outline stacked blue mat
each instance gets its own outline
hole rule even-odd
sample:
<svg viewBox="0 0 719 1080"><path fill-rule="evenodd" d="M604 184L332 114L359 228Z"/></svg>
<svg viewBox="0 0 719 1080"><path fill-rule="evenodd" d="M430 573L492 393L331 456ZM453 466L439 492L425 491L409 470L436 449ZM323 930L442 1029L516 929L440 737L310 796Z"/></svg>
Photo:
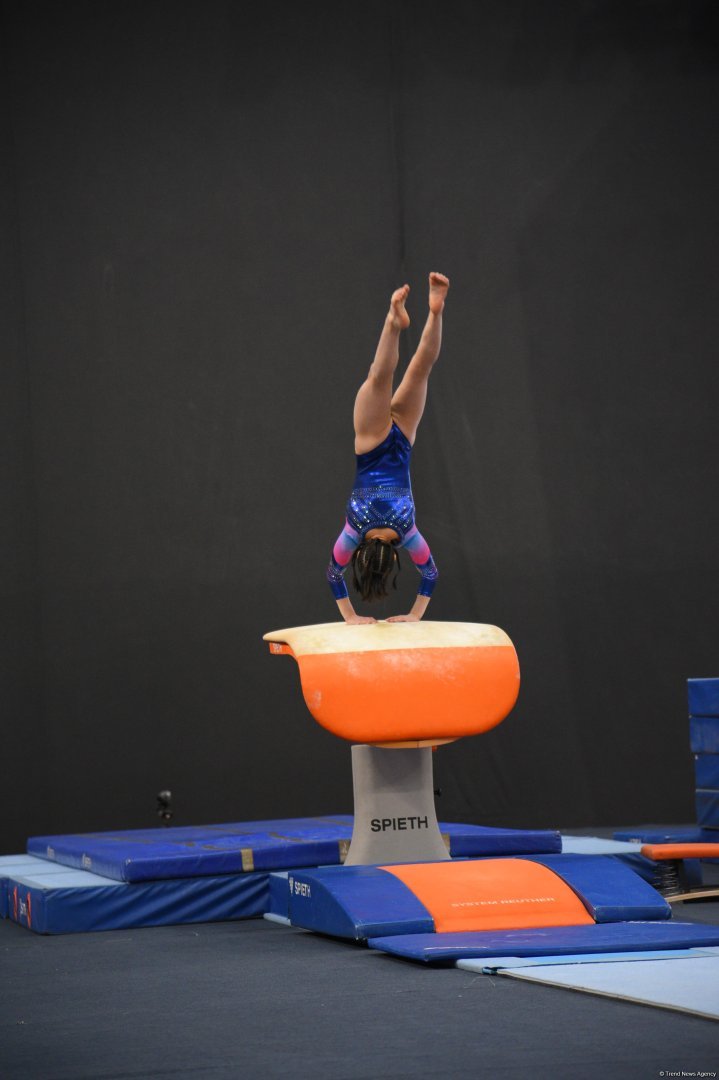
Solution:
<svg viewBox="0 0 719 1080"><path fill-rule="evenodd" d="M619 830L614 833L615 840L638 842L649 844L719 842L719 678L689 678L687 682L689 713L690 748L694 756L695 784L695 802L697 814L697 827L689 829L669 829L661 830L641 828L630 830ZM697 879L692 885L701 885L701 872L699 868L692 874ZM690 860L685 860L685 867L689 868Z"/></svg>
<svg viewBox="0 0 719 1080"><path fill-rule="evenodd" d="M707 679L688 679L688 688L690 723L690 743L694 758L696 787L695 796L698 824L702 832L702 840L719 843L719 678Z"/></svg>
<svg viewBox="0 0 719 1080"><path fill-rule="evenodd" d="M275 870L340 864L352 836L353 818L347 815L325 817L30 838L25 855L0 857L0 915L39 933L49 934L250 918L262 916L269 908L269 873ZM442 823L440 827L452 857L561 852L561 837L555 831L496 829L480 826Z"/></svg>

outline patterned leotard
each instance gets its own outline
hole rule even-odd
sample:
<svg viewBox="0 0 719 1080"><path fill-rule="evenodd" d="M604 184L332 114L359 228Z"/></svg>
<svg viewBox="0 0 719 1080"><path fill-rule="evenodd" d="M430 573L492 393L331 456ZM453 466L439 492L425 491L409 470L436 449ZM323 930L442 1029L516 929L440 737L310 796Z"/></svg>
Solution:
<svg viewBox="0 0 719 1080"><path fill-rule="evenodd" d="M406 549L422 577L419 594L429 597L432 593L438 574L429 547L415 525L409 467L412 446L394 421L389 434L378 446L363 454L356 455L357 470L353 487L347 506L346 524L335 543L327 571L327 579L335 599L341 599L348 596L344 574L355 550L369 530L385 527L395 530L400 537L395 546Z"/></svg>

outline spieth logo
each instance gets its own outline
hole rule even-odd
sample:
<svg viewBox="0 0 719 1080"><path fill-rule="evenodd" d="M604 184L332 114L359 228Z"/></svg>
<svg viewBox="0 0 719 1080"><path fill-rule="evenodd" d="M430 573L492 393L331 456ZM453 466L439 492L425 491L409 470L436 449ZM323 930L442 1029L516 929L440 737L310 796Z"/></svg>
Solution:
<svg viewBox="0 0 719 1080"><path fill-rule="evenodd" d="M407 816L396 818L385 818L381 819L377 818L372 819L370 823L370 828L372 832L397 831L402 831L420 829L429 829L428 816Z"/></svg>
<svg viewBox="0 0 719 1080"><path fill-rule="evenodd" d="M90 856L83 854L82 859L82 866L86 869L90 869L92 865L92 860Z"/></svg>
<svg viewBox="0 0 719 1080"><path fill-rule="evenodd" d="M288 882L289 892L291 896L293 895L311 898L311 888L309 884L297 881L291 876L288 876Z"/></svg>

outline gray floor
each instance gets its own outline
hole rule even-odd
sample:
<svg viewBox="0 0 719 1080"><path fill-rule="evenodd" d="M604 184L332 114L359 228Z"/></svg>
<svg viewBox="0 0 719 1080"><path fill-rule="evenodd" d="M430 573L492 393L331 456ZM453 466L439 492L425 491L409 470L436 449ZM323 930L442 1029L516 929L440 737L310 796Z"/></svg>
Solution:
<svg viewBox="0 0 719 1080"><path fill-rule="evenodd" d="M327 1078L337 1080L503 1076L561 1078L658 1077L661 1070L714 1070L719 1066L719 1026L712 1021L563 990L528 985L499 977L477 976L454 969L432 970L267 922L253 921L49 938L39 938L8 922L0 926L0 947L3 993L0 1070L3 1080L100 1080L159 1077Z"/></svg>
<svg viewBox="0 0 719 1080"><path fill-rule="evenodd" d="M719 1072L719 1025L710 1020L584 994L447 969L434 970L262 920L42 938L6 921L0 924L0 967L3 1003L0 1012L0 1077L4 1080L108 1080L161 1077L356 1080L435 1078L525 1077L580 1080L660 1077L662 1072ZM685 905L675 916L719 924L719 903Z"/></svg>

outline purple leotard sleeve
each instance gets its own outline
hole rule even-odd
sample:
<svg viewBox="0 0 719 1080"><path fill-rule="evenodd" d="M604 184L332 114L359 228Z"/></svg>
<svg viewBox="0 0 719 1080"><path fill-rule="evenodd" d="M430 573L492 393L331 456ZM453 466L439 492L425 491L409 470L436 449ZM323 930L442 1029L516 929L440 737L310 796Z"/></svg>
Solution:
<svg viewBox="0 0 719 1080"><path fill-rule="evenodd" d="M438 577L438 571L431 554L430 549L426 541L415 525L406 534L403 542L400 546L408 551L410 557L421 575L422 580L418 593L427 597L431 596Z"/></svg>
<svg viewBox="0 0 719 1080"><path fill-rule="evenodd" d="M344 575L354 553L361 540L360 534L346 521L343 529L335 543L327 570L327 579L335 599L339 600L349 596ZM415 525L407 532L400 547L406 549L422 578L422 582L418 591L420 595L431 596L438 576L438 571L426 541Z"/></svg>
<svg viewBox="0 0 719 1080"><path fill-rule="evenodd" d="M355 550L361 541L361 536L346 520L344 527L335 543L327 570L327 579L336 601L348 597L348 591L344 578L344 574Z"/></svg>

